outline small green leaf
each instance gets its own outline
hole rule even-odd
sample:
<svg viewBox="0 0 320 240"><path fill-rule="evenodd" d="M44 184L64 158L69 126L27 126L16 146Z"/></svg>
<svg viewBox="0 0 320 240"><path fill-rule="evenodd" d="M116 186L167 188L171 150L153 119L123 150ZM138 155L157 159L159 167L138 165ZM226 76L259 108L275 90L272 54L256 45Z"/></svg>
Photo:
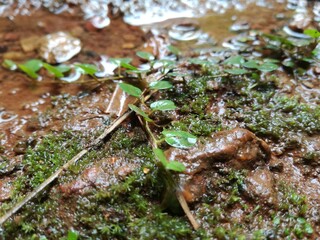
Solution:
<svg viewBox="0 0 320 240"><path fill-rule="evenodd" d="M135 54L138 56L143 59L150 61L150 60L154 60L155 58L151 53L142 51L139 51Z"/></svg>
<svg viewBox="0 0 320 240"><path fill-rule="evenodd" d="M282 61L282 65L287 66L285 67L293 68L295 65L293 61L289 58L287 59L286 59Z"/></svg>
<svg viewBox="0 0 320 240"><path fill-rule="evenodd" d="M31 59L33 60L30 60L26 62L23 64L21 65L23 65L31 71L35 72L39 71L42 66L43 66L43 62L41 60L35 59Z"/></svg>
<svg viewBox="0 0 320 240"><path fill-rule="evenodd" d="M55 76L55 77L60 78L64 76L62 72L56 67L46 63L43 63L43 67L49 72Z"/></svg>
<svg viewBox="0 0 320 240"><path fill-rule="evenodd" d="M65 73L70 71L71 69L69 66L65 65L61 64L63 65L59 65L55 67L62 73Z"/></svg>
<svg viewBox="0 0 320 240"><path fill-rule="evenodd" d="M232 56L224 61L225 64L230 65L238 65L240 66L243 62L244 64L244 58L242 56L238 55L239 56Z"/></svg>
<svg viewBox="0 0 320 240"><path fill-rule="evenodd" d="M156 82L151 82L149 85L151 89L159 90L164 89L168 89L172 88L173 85L168 81L154 81Z"/></svg>
<svg viewBox="0 0 320 240"><path fill-rule="evenodd" d="M120 88L125 92L130 95L138 98L141 96L142 92L140 89L130 84L124 83L119 83Z"/></svg>
<svg viewBox="0 0 320 240"><path fill-rule="evenodd" d="M168 162L164 153L163 150L159 149L160 148L157 148L153 149L153 151L154 153L158 159L162 164L165 168L167 166Z"/></svg>
<svg viewBox="0 0 320 240"><path fill-rule="evenodd" d="M79 233L78 232L73 230L70 230L68 231L67 240L77 240L79 236Z"/></svg>
<svg viewBox="0 0 320 240"><path fill-rule="evenodd" d="M176 47L172 45L168 45L170 46L167 46L167 49L172 53L177 56L179 55L181 51Z"/></svg>
<svg viewBox="0 0 320 240"><path fill-rule="evenodd" d="M121 63L125 63L129 64L132 60L132 58L110 58L109 61L116 64L116 65L121 66Z"/></svg>
<svg viewBox="0 0 320 240"><path fill-rule="evenodd" d="M313 38L317 38L320 37L320 32L315 29L306 29L305 31L304 29L304 34L305 34Z"/></svg>
<svg viewBox="0 0 320 240"><path fill-rule="evenodd" d="M152 122L153 120L149 118L149 116L142 110L136 106L132 104L130 104L128 105L131 110L140 115L148 122Z"/></svg>
<svg viewBox="0 0 320 240"><path fill-rule="evenodd" d="M196 144L197 139L195 136L187 132L183 131L175 131L165 130L161 133L165 136L165 141L170 145L174 147L181 148L187 148L191 147Z"/></svg>
<svg viewBox="0 0 320 240"><path fill-rule="evenodd" d="M13 70L17 69L17 67L16 63L11 60L7 59L5 59L2 64L2 66L6 68L6 69Z"/></svg>
<svg viewBox="0 0 320 240"><path fill-rule="evenodd" d="M129 70L137 70L139 69L135 67L130 64L125 62L121 62L120 66L121 65L124 69L125 68Z"/></svg>
<svg viewBox="0 0 320 240"><path fill-rule="evenodd" d="M150 104L150 108L154 110L167 111L171 110L175 110L176 108L175 103L173 101L169 100L161 100L154 102Z"/></svg>
<svg viewBox="0 0 320 240"><path fill-rule="evenodd" d="M278 69L278 65L274 64L275 63L266 62L259 66L259 68L258 68L260 71L267 72L273 71Z"/></svg>
<svg viewBox="0 0 320 240"><path fill-rule="evenodd" d="M34 79L37 79L38 78L38 74L30 69L25 65L21 64L18 64L18 68L25 73L30 77Z"/></svg>
<svg viewBox="0 0 320 240"><path fill-rule="evenodd" d="M96 66L92 64L82 64L78 63L74 65L84 71L84 73L89 75L93 76L98 70Z"/></svg>
<svg viewBox="0 0 320 240"><path fill-rule="evenodd" d="M168 161L170 162L166 165L166 169L172 170L178 172L183 172L187 169L186 168L181 162L175 161Z"/></svg>
<svg viewBox="0 0 320 240"><path fill-rule="evenodd" d="M259 67L256 61L252 60L248 60L248 61L243 63L242 66L250 69L257 69Z"/></svg>
<svg viewBox="0 0 320 240"><path fill-rule="evenodd" d="M224 71L230 74L235 75L240 75L248 73L249 72L245 69L235 68L233 69L225 69Z"/></svg>

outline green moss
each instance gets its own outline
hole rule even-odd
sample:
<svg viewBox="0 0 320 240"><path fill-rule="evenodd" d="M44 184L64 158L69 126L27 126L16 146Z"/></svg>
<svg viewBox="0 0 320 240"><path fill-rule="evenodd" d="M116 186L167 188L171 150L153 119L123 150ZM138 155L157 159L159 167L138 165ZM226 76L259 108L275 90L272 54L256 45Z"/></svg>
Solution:
<svg viewBox="0 0 320 240"><path fill-rule="evenodd" d="M243 119L249 129L259 135L273 138L274 139L282 139L283 137L287 137L289 132L304 132L308 134L315 134L320 132L320 107L312 107L306 104L300 102L295 98L291 98L285 96L281 97L274 97L263 99L259 98L255 99L247 99L245 102L240 99L238 101L228 105L233 108L238 112L242 112ZM240 105L246 105L250 107L247 111L239 110Z"/></svg>
<svg viewBox="0 0 320 240"><path fill-rule="evenodd" d="M71 132L66 131L61 134L57 135L49 135L44 138L38 146L34 149L29 148L26 153L24 159L22 163L25 170L24 176L23 177L25 186L33 188L38 186L60 167L69 160L73 157L81 150L82 150L81 137L75 135Z"/></svg>
<svg viewBox="0 0 320 240"><path fill-rule="evenodd" d="M192 114L190 114L183 117L178 121L174 121L170 124L172 124L172 129L177 130L188 131L193 134L197 136L210 136L213 132L220 131L222 128L220 120L212 114L202 115Z"/></svg>

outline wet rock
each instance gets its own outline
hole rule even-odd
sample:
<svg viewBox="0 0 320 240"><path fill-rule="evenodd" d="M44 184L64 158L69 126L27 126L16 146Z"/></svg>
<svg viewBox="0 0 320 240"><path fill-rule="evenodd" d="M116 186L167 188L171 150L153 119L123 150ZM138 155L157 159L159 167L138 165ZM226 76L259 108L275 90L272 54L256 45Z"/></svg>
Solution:
<svg viewBox="0 0 320 240"><path fill-rule="evenodd" d="M3 58L5 59L16 60L22 60L26 58L24 57L26 57L24 53L16 51L9 51L11 52L7 52L3 54Z"/></svg>
<svg viewBox="0 0 320 240"><path fill-rule="evenodd" d="M60 190L64 193L70 195L68 194L77 193L83 193L85 192L85 188L92 186L101 185L108 185L106 179L106 175L102 169L101 167L95 166L85 170L80 177L79 177L74 181L70 183L60 186Z"/></svg>
<svg viewBox="0 0 320 240"><path fill-rule="evenodd" d="M19 39L19 35L18 34L13 32L8 32L10 33L6 33L3 37L4 40L7 41L17 41Z"/></svg>
<svg viewBox="0 0 320 240"><path fill-rule="evenodd" d="M188 41L195 40L199 38L201 34L201 32L199 28L195 23L186 23L184 24L179 24L173 25L169 31L168 30L168 35L173 39L179 41Z"/></svg>
<svg viewBox="0 0 320 240"><path fill-rule="evenodd" d="M201 168L210 168L210 165L216 162L227 162L231 165L237 168L254 168L255 165L260 165L266 163L271 158L271 152L269 146L262 140L258 138L251 132L245 129L239 128L234 128L236 129L223 131L213 134L212 137L203 143L199 143L194 147L187 150L172 148L166 151L166 155L169 160L175 160L180 161L192 167L192 165L201 166Z"/></svg>
<svg viewBox="0 0 320 240"><path fill-rule="evenodd" d="M311 16L301 13L297 13L299 14L294 15L294 17L292 21L290 22L289 26L293 31L302 32L303 32L303 30L308 28L311 24L312 20Z"/></svg>
<svg viewBox="0 0 320 240"><path fill-rule="evenodd" d="M50 34L42 38L40 41L39 53L41 57L49 63L53 64L57 63L61 63L67 61L79 53L81 49L81 43L79 39L73 37L69 34L64 32L59 32L51 34Z"/></svg>
<svg viewBox="0 0 320 240"><path fill-rule="evenodd" d="M24 52L30 52L36 50L38 46L40 39L38 36L33 36L29 37L20 39L20 44Z"/></svg>
<svg viewBox="0 0 320 240"><path fill-rule="evenodd" d="M234 23L230 28L231 31L236 32L241 32L246 31L250 29L250 24L246 21L238 21Z"/></svg>
<svg viewBox="0 0 320 240"><path fill-rule="evenodd" d="M110 186L122 180L127 176L135 169L135 165L125 162L125 159L113 157L105 159L91 167L84 170L80 176L75 180L65 184L59 186L60 191L67 196L71 194L85 194L93 188L106 189Z"/></svg>
<svg viewBox="0 0 320 240"><path fill-rule="evenodd" d="M269 170L265 168L266 169L257 169L254 171L250 172L247 176L245 180L245 194L251 198L257 201L261 201L264 203L274 204L276 200L277 199L275 190L274 179L272 174Z"/></svg>
<svg viewBox="0 0 320 240"><path fill-rule="evenodd" d="M253 169L257 166L266 166L266 163L271 159L271 152L269 146L262 140L258 138L251 132L245 129L235 128L236 129L223 131L213 134L211 138L202 143L198 143L195 147L186 150L174 148L169 149L165 153L168 160L174 160L179 161L185 164L187 169L186 174L180 174L180 184L183 194L188 202L195 202L205 194L207 183L211 182L214 177L213 169L216 167L232 167L238 169Z"/></svg>

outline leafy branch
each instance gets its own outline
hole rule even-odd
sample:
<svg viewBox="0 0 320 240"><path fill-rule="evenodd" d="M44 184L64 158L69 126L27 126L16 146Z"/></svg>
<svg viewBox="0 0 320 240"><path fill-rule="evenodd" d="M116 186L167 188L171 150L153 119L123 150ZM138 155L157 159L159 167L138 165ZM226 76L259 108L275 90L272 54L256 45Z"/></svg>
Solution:
<svg viewBox="0 0 320 240"><path fill-rule="evenodd" d="M161 165L165 170L165 174L167 185L167 192L175 192L176 197L194 229L199 229L199 223L195 219L190 210L182 194L173 178L173 177L170 171L183 172L187 169L181 162L173 160L169 161L166 157L164 151L158 145L162 143L162 139L168 144L174 147L181 148L188 148L196 144L197 138L188 132L182 131L175 131L163 130L161 134L165 137L159 140L149 126L155 123L150 116L153 111L168 111L177 109L174 102L170 100L160 100L151 103L149 107L153 110L148 113L141 108L133 104L129 104L129 108L134 112L135 112L140 122L144 128L147 134L152 147L153 152ZM142 91L138 88L130 84L124 83L119 83L120 88L125 92L130 95L137 98L137 104L145 104ZM154 93L163 89L167 89L173 87L170 82L161 80L163 81L152 82L145 91L155 90Z"/></svg>

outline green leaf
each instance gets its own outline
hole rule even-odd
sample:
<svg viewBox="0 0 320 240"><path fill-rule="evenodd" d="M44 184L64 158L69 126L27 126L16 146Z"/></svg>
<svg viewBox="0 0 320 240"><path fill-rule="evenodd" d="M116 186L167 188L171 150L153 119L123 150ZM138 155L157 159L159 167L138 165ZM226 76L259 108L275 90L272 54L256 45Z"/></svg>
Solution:
<svg viewBox="0 0 320 240"><path fill-rule="evenodd" d="M258 68L260 71L267 72L273 71L278 69L278 65L274 64L275 63L266 62L259 66L259 68Z"/></svg>
<svg viewBox="0 0 320 240"><path fill-rule="evenodd" d="M149 118L149 116L142 110L136 106L132 104L130 104L128 105L130 109L141 116L148 122L152 122L153 120Z"/></svg>
<svg viewBox="0 0 320 240"><path fill-rule="evenodd" d="M232 56L224 61L225 64L230 65L239 65L239 66L243 63L244 63L245 60L244 59L242 56L238 55L239 56Z"/></svg>
<svg viewBox="0 0 320 240"><path fill-rule="evenodd" d="M140 89L130 84L124 83L119 83L120 88L125 92L130 95L138 98L141 96L142 92Z"/></svg>
<svg viewBox="0 0 320 240"><path fill-rule="evenodd" d="M151 53L142 51L138 51L137 53L136 51L136 55L143 59L150 61L150 60L154 60L155 58Z"/></svg>
<svg viewBox="0 0 320 240"><path fill-rule="evenodd" d="M165 136L165 141L170 145L174 147L181 148L187 148L191 147L196 144L197 139L195 136L187 132L183 131L175 131L165 130L161 133Z"/></svg>
<svg viewBox="0 0 320 240"><path fill-rule="evenodd" d="M61 64L63 65L59 65L55 67L62 73L65 73L70 71L71 69L69 66L65 65Z"/></svg>
<svg viewBox="0 0 320 240"><path fill-rule="evenodd" d="M170 162L166 165L166 169L167 169L179 172L183 172L187 169L186 168L181 162L175 161L168 161Z"/></svg>
<svg viewBox="0 0 320 240"><path fill-rule="evenodd" d="M230 74L235 75L240 75L248 73L249 72L245 69L235 68L233 69L224 69L224 71Z"/></svg>
<svg viewBox="0 0 320 240"><path fill-rule="evenodd" d="M173 87L173 85L168 81L154 81L156 82L151 82L149 85L151 89L159 90L164 89L169 89Z"/></svg>
<svg viewBox="0 0 320 240"><path fill-rule="evenodd" d="M290 59L286 59L282 61L282 65L286 66L287 67L293 68L295 65L295 63L289 58Z"/></svg>
<svg viewBox="0 0 320 240"><path fill-rule="evenodd" d="M154 153L158 159L162 164L165 168L167 166L168 162L164 153L163 150L159 149L160 148L157 148L153 149L153 151Z"/></svg>
<svg viewBox="0 0 320 240"><path fill-rule="evenodd" d="M252 60L248 60L248 61L242 64L242 66L250 69L257 69L259 67L256 61Z"/></svg>
<svg viewBox="0 0 320 240"><path fill-rule="evenodd" d="M63 74L58 68L46 63L43 63L43 67L49 72L55 76L55 77L60 78L64 76Z"/></svg>
<svg viewBox="0 0 320 240"><path fill-rule="evenodd" d="M25 73L30 77L34 79L37 79L38 78L38 74L30 69L25 65L21 64L18 64L18 68Z"/></svg>
<svg viewBox="0 0 320 240"><path fill-rule="evenodd" d="M172 53L177 56L179 55L181 51L176 47L172 45L168 45L170 46L167 46L167 49Z"/></svg>
<svg viewBox="0 0 320 240"><path fill-rule="evenodd" d="M23 64L21 65L23 65L31 71L35 72L39 71L42 66L43 66L43 62L41 60L35 59L31 59L33 60L30 60L26 62Z"/></svg>
<svg viewBox="0 0 320 240"><path fill-rule="evenodd" d="M164 111L175 110L176 108L175 103L173 101L169 100L160 100L155 102L154 102L150 104L151 109L156 110Z"/></svg>
<svg viewBox="0 0 320 240"><path fill-rule="evenodd" d="M139 69L135 67L130 64L125 62L121 62L120 65L124 68L128 69L129 70L137 70Z"/></svg>
<svg viewBox="0 0 320 240"><path fill-rule="evenodd" d="M98 70L96 66L92 64L82 64L78 63L74 65L84 71L84 73L89 75L93 76Z"/></svg>
<svg viewBox="0 0 320 240"><path fill-rule="evenodd" d="M109 61L116 64L116 65L121 66L121 63L125 63L129 64L132 60L132 58L110 58Z"/></svg>
<svg viewBox="0 0 320 240"><path fill-rule="evenodd" d="M79 233L78 232L73 230L70 230L68 231L67 240L77 240L79 236Z"/></svg>
<svg viewBox="0 0 320 240"><path fill-rule="evenodd" d="M320 37L320 32L315 29L306 29L305 31L304 29L304 34L305 34L313 38L317 38Z"/></svg>
<svg viewBox="0 0 320 240"><path fill-rule="evenodd" d="M6 69L13 70L17 69L17 67L16 63L11 60L7 59L5 59L2 64L2 66L6 68Z"/></svg>

